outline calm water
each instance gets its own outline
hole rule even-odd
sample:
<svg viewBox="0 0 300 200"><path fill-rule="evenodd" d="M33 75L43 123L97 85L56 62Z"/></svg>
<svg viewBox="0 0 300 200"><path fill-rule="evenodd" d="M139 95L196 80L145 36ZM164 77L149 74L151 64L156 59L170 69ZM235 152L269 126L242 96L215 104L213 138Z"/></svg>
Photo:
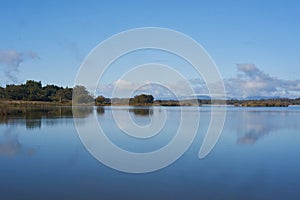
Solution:
<svg viewBox="0 0 300 200"><path fill-rule="evenodd" d="M59 108L54 108L33 109L21 112L15 112L8 116L0 118L0 199L147 199L271 199L300 199L300 161L299 157L300 149L300 107L276 108L240 108L228 107L225 125L221 137L212 152L202 160L198 159L198 153L211 116L209 107L200 107L201 117L198 134L196 138L188 150L181 158L171 165L159 171L143 174L131 174L120 172L105 166L92 157L82 144L75 129L72 111L68 108ZM91 117L96 115L99 122L112 142L124 149L134 152L144 152L153 151L164 146L174 137L180 121L180 109L175 107L165 108L168 117L164 127L159 134L147 140L134 138L121 132L113 121L112 109L116 109L116 113L121 116L128 113L138 125L147 125L151 120L149 116L160 117L161 110L157 108L144 109L124 108L100 108L82 108L78 115L78 126L88 126ZM189 118L193 118L198 109L188 108Z"/></svg>

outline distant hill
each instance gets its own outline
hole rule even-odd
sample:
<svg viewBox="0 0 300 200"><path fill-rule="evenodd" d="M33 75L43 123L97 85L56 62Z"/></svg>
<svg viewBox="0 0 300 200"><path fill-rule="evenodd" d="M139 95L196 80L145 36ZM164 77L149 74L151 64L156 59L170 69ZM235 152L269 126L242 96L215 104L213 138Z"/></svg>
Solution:
<svg viewBox="0 0 300 200"><path fill-rule="evenodd" d="M248 97L241 99L244 100L261 100L274 99L278 99L283 97L277 96L248 96Z"/></svg>

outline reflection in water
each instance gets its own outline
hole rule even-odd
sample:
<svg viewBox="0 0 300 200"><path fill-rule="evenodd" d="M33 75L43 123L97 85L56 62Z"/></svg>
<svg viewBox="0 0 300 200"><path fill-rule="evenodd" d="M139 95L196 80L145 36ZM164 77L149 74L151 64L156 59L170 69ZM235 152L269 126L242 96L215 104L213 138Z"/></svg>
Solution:
<svg viewBox="0 0 300 200"><path fill-rule="evenodd" d="M239 134L243 134L237 138L237 144L254 144L260 139L267 135L279 130L286 128L290 124L292 128L292 126L297 126L296 129L300 129L300 124L292 124L288 119L287 121L286 115L290 115L292 114L287 112L281 111L246 111L239 113L239 116L236 122L239 124L238 129Z"/></svg>
<svg viewBox="0 0 300 200"><path fill-rule="evenodd" d="M3 135L0 135L0 156L13 156L19 154L33 155L36 151L36 148L26 147L23 146L20 142L18 138L18 134L13 131L11 128L4 131Z"/></svg>
<svg viewBox="0 0 300 200"><path fill-rule="evenodd" d="M96 112L97 110L97 114L101 115L105 114L105 108L101 106L99 106L98 108L97 106Z"/></svg>
<svg viewBox="0 0 300 200"><path fill-rule="evenodd" d="M41 128L43 122L47 125L53 126L58 123L62 123L62 120L56 120L54 119L71 118L75 117L78 118L85 118L91 114L92 114L95 109L98 115L104 115L106 107L95 107L85 106L71 107L49 106L41 106L23 107L15 106L17 107L5 108L1 107L0 124L13 124L17 123L26 125L27 129ZM294 112L278 111L263 111L245 110L241 110L235 114L236 119L232 121L237 124L238 137L237 140L237 144L253 144L263 137L276 131L285 128L289 125L297 129L300 129L300 124L290 124L291 122L285 119L285 115L292 115ZM133 118L136 123L142 125L148 125L150 118L147 120L139 118L153 116L153 107L131 107L127 109L135 116ZM18 147L17 143L14 144Z"/></svg>
<svg viewBox="0 0 300 200"><path fill-rule="evenodd" d="M92 113L94 109L94 107L86 106L81 106L83 107L77 106L79 107L73 107L69 109L72 109L73 117L80 118L84 118L91 114L92 114Z"/></svg>
<svg viewBox="0 0 300 200"><path fill-rule="evenodd" d="M72 110L72 107L49 106L40 106L24 107L20 107L16 107L6 108L2 115L0 115L0 124L22 123L25 124L27 129L41 128L43 119L54 119L69 118L73 118L73 111L75 117L84 118L91 114L93 111L93 107L77 107ZM50 121L48 120L47 123L53 125L61 121L55 120ZM100 110L97 109L98 113ZM102 112L104 113L104 108Z"/></svg>
<svg viewBox="0 0 300 200"><path fill-rule="evenodd" d="M265 135L269 134L269 132L265 132L265 131L260 132L260 131L258 132L254 130L251 130L247 132L246 131L245 135L237 139L237 143L240 144L252 144L256 143L259 139Z"/></svg>
<svg viewBox="0 0 300 200"><path fill-rule="evenodd" d="M41 128L42 123L41 119L26 119L26 126L28 129Z"/></svg>
<svg viewBox="0 0 300 200"><path fill-rule="evenodd" d="M300 129L300 106L296 112L288 108L283 108L289 112L252 111L244 108L228 108L227 119L224 129L224 134L210 155L205 159L200 160L196 157L211 116L208 108L200 107L201 117L198 136L195 141L179 160L170 166L156 172L137 175L117 172L96 161L82 144L75 129L72 115L59 113L72 112L71 108L57 108L30 113L11 116L0 116L0 181L1 199L18 199L24 197L28 199L127 199L254 199L262 200L299 199L300 181L299 166L300 135L296 131ZM154 151L163 147L173 139L177 129L180 125L181 109L176 107L162 109L155 107L147 111L139 111L131 109L130 114L127 107L94 107L74 109L78 116L88 116L77 120L82 123L76 125L89 127L93 114L101 115L98 121L106 132L109 139L117 146L125 150L140 153ZM163 119L167 116L161 133L148 139L136 138L130 136L121 131L114 120L113 109L123 124L122 128L127 128L128 123L122 118L129 115L140 124L145 125L151 120ZM191 121L195 118L195 114L199 110L186 109L186 120ZM34 120L40 121L42 125L40 129L30 130L24 130L26 125L38 126ZM258 141L260 145L254 145L249 148L238 146L236 142L240 144L252 144ZM106 156L112 156L111 152L107 152ZM259 141L264 136L267 140Z"/></svg>
<svg viewBox="0 0 300 200"><path fill-rule="evenodd" d="M129 112L133 112L135 115L142 116L146 116L153 115L153 109L149 107L136 107L132 108L129 108Z"/></svg>

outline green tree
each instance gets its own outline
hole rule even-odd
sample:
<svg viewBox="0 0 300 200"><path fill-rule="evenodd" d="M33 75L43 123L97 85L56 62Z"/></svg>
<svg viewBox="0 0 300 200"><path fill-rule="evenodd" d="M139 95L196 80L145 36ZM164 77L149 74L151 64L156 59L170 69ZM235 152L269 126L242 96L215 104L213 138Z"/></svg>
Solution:
<svg viewBox="0 0 300 200"><path fill-rule="evenodd" d="M84 86L75 86L73 89L73 102L76 104L81 104L90 103L94 102L94 98L92 97Z"/></svg>
<svg viewBox="0 0 300 200"><path fill-rule="evenodd" d="M52 101L56 100L56 95L57 91L63 89L62 87L59 87L55 85L45 85L47 86L43 87L43 96L42 100L45 101Z"/></svg>
<svg viewBox="0 0 300 200"><path fill-rule="evenodd" d="M72 96L73 90L72 88L64 88L60 89L56 92L55 96L55 100L56 100L60 102L67 100L72 100Z"/></svg>
<svg viewBox="0 0 300 200"><path fill-rule="evenodd" d="M154 99L155 98L151 95L143 94L139 95L134 96L133 100L132 98L130 102L134 104L152 104Z"/></svg>
<svg viewBox="0 0 300 200"><path fill-rule="evenodd" d="M81 95L76 95L74 98L74 102L80 104L92 103L94 100L92 96L88 95L80 94Z"/></svg>
<svg viewBox="0 0 300 200"><path fill-rule="evenodd" d="M95 103L98 104L103 105L112 103L110 102L112 101L108 98L105 98L105 97L101 95L99 96L95 99Z"/></svg>
<svg viewBox="0 0 300 200"><path fill-rule="evenodd" d="M12 85L7 85L5 91L5 97L6 99L17 100L26 100L27 98L27 94L26 89L24 85L18 85L10 84Z"/></svg>
<svg viewBox="0 0 300 200"><path fill-rule="evenodd" d="M0 87L0 98L5 98L5 89L2 87Z"/></svg>
<svg viewBox="0 0 300 200"><path fill-rule="evenodd" d="M64 96L66 100L72 100L73 90L73 88L69 88L67 86L64 90L65 96Z"/></svg>
<svg viewBox="0 0 300 200"><path fill-rule="evenodd" d="M39 80L39 82L31 80L28 80L25 85L25 87L27 95L27 100L34 101L38 101L42 100L43 95L42 86L41 82Z"/></svg>
<svg viewBox="0 0 300 200"><path fill-rule="evenodd" d="M76 85L73 89L73 95L89 95L89 93L86 88L85 86Z"/></svg>

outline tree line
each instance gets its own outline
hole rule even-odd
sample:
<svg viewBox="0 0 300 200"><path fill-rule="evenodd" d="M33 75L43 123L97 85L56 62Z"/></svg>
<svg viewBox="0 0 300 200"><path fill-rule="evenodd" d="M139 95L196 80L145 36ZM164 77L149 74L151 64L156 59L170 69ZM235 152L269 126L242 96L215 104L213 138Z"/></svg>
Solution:
<svg viewBox="0 0 300 200"><path fill-rule="evenodd" d="M107 98L101 95L96 97L90 94L88 90L83 86L78 86L78 85L73 88L57 86L58 85L50 85L42 86L41 81L28 80L25 84L18 84L20 85L12 84L6 85L6 88L0 87L0 99L8 100L31 101L53 102L57 102L62 103L67 102L71 103L72 99L75 104L89 104L94 103L97 105L110 105L113 99ZM141 94L129 99L129 104L133 104L146 105L153 103L154 96L150 95Z"/></svg>
<svg viewBox="0 0 300 200"><path fill-rule="evenodd" d="M103 96L99 96L95 97L89 93L87 89L83 86L76 86L73 88L57 86L58 85L50 85L42 86L41 81L28 80L25 84L21 84L17 85L13 84L8 85L4 88L0 86L0 99L10 100L31 101L52 102L67 103L71 104L71 101L76 104L91 104L95 103L97 105L112 105L110 104L119 105L133 105L144 106L153 105L170 106L191 105L195 106L188 101L190 100L184 100L180 101L174 100L154 100L154 96L147 94L143 94L137 95L132 98L115 98L111 99ZM220 104L225 104L239 106L269 106L273 107L295 105L300 105L300 98L293 99L285 98L276 98L274 99L250 100L240 100L236 99L226 100L225 102L220 100ZM211 104L211 99L200 100L202 99L198 99L198 105L207 104ZM214 102L218 103L218 100L214 100Z"/></svg>
<svg viewBox="0 0 300 200"><path fill-rule="evenodd" d="M0 98L10 100L36 101L55 102L59 102L72 100L73 88L63 87L58 86L54 85L50 85L42 86L41 82L39 81L28 80L25 84L16 85L14 84L6 85L6 88L0 87Z"/></svg>

